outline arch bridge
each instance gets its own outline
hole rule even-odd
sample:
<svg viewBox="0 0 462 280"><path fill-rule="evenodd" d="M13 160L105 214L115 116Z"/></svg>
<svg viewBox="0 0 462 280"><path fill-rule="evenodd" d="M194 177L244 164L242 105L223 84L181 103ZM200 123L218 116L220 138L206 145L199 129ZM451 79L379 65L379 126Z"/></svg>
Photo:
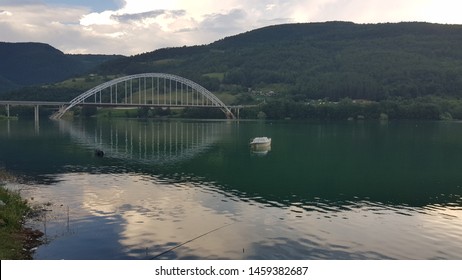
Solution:
<svg viewBox="0 0 462 280"><path fill-rule="evenodd" d="M212 93L200 85L188 79L176 75L160 73L144 73L142 74L131 75L117 78L99 85L83 93L72 100L65 106L61 107L58 112L54 113L51 117L53 119L59 119L69 110L75 106L84 105L93 105L99 107L175 107L179 108L194 107L220 108L229 119L235 119L235 115L232 113L231 109Z"/></svg>

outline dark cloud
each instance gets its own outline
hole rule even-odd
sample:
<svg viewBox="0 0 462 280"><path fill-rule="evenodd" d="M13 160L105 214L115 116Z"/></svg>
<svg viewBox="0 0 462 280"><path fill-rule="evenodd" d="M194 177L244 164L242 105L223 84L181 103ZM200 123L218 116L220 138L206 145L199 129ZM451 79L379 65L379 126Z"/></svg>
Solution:
<svg viewBox="0 0 462 280"><path fill-rule="evenodd" d="M194 32L200 30L197 28L183 28L181 29L175 30L175 33L181 33Z"/></svg>
<svg viewBox="0 0 462 280"><path fill-rule="evenodd" d="M159 9L161 10L154 10L141 13L116 15L111 16L111 18L117 21L122 22L138 21L150 18L155 18L161 15L166 15L174 18L183 16L187 13L186 12L185 10L165 10Z"/></svg>

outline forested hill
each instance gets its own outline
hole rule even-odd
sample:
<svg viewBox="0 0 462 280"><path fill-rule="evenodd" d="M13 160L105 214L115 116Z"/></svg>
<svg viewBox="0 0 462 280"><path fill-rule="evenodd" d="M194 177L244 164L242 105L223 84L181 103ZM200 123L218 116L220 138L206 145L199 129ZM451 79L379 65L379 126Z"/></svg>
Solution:
<svg viewBox="0 0 462 280"><path fill-rule="evenodd" d="M324 98L335 100L347 97L357 99L380 100L396 96L411 98L427 95L457 96L462 97L462 25L447 25L419 23L355 24L347 22L328 22L324 23L290 24L266 27L223 39L207 45L201 46L161 49L156 51L109 62L100 67L100 74L130 74L144 72L162 72L176 74L195 80L213 91L224 91L247 92L249 88L253 90L272 91L292 98L297 101Z"/></svg>
<svg viewBox="0 0 462 280"><path fill-rule="evenodd" d="M4 92L8 90L20 87L38 84L51 83L63 80L76 75L82 74L100 64L116 57L112 56L94 55L67 55L49 45L41 43L10 43L0 42L0 92Z"/></svg>

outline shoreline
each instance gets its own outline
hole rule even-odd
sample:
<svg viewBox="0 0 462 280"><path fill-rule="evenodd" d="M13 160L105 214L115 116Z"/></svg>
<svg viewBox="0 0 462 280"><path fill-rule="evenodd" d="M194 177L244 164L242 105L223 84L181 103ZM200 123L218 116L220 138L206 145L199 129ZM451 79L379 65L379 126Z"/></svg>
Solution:
<svg viewBox="0 0 462 280"><path fill-rule="evenodd" d="M37 211L32 208L28 202L22 198L19 191L15 191L8 188L8 183L16 179L4 170L0 170L0 255L0 259L5 260L32 260L36 249L39 245L43 244L42 237L44 235L41 231L25 226L25 221L35 215Z"/></svg>

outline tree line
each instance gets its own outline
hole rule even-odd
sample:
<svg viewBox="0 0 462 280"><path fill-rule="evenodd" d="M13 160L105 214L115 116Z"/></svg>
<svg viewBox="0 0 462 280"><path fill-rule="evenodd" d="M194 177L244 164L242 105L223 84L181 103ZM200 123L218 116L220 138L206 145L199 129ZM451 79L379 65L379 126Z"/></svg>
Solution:
<svg viewBox="0 0 462 280"><path fill-rule="evenodd" d="M246 118L279 119L307 119L330 120L401 120L405 119L410 120L443 120L462 119L462 100L458 99L450 99L432 96L410 99L397 98L378 101L367 101L355 102L348 98L340 100L339 102L319 101L314 101L311 103L305 103L295 102L291 100L274 100L266 103L256 108L248 109L241 112L241 117Z"/></svg>

